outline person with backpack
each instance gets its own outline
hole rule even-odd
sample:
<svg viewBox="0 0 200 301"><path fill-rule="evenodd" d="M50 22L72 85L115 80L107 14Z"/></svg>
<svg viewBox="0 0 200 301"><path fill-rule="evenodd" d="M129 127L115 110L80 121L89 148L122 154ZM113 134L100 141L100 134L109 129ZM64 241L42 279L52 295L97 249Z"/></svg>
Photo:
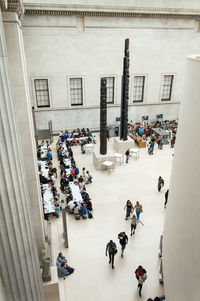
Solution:
<svg viewBox="0 0 200 301"><path fill-rule="evenodd" d="M138 281L139 295L141 298L141 292L143 285L143 284L147 278L147 273L145 269L140 265L135 271L135 275Z"/></svg>
<svg viewBox="0 0 200 301"><path fill-rule="evenodd" d="M135 235L135 231L137 226L137 220L135 215L132 216L131 225L131 235L130 233L131 237L134 233Z"/></svg>
<svg viewBox="0 0 200 301"><path fill-rule="evenodd" d="M118 235L119 242L121 246L121 257L123 257L123 255L126 245L128 242L128 237L125 232L120 232Z"/></svg>
<svg viewBox="0 0 200 301"><path fill-rule="evenodd" d="M107 251L109 254L109 265L111 262L112 266L112 269L114 269L114 258L117 252L117 248L115 243L111 240L110 241L107 245L106 248L106 254L105 254L107 257Z"/></svg>

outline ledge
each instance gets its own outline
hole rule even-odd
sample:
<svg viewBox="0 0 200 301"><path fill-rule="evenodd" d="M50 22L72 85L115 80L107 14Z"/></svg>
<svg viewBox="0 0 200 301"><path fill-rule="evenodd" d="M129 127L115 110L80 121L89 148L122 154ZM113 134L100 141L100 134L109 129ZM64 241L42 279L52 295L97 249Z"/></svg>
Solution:
<svg viewBox="0 0 200 301"><path fill-rule="evenodd" d="M89 110L98 109L100 110L100 107L98 106L82 106L80 107L65 107L43 108L37 109L39 108L35 108L35 112L41 112L46 111L44 112L51 111L60 111L65 110L69 111L82 110L91 109ZM129 103L128 107L141 106L158 105L178 105L182 102L177 101L175 102L171 101L173 102L152 102L134 103ZM117 108L121 107L121 104L113 104L107 106L108 110L111 108Z"/></svg>

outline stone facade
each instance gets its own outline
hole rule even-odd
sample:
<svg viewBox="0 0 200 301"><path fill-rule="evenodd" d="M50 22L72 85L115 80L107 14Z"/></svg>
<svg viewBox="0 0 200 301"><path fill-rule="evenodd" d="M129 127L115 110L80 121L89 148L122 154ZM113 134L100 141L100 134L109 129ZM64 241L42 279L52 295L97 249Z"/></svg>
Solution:
<svg viewBox="0 0 200 301"><path fill-rule="evenodd" d="M29 1L25 1L25 15L22 22L23 34L32 105L36 108L37 125L40 129L47 128L48 119L53 121L53 129L57 131L66 128L82 127L99 128L100 82L101 77L114 77L114 104L108 104L108 124L114 124L116 119L120 114L122 65L123 49L125 37L130 39L130 83L129 120L141 121L143 116L149 116L149 120L155 120L157 114L163 114L163 119L174 119L178 118L179 106L183 96L182 91L184 68L184 60L187 55L198 51L200 36L197 25L200 15L198 10L199 6L197 2L192 2L191 6L185 5L185 1L179 1L175 4L168 3L171 7L159 6L157 2L149 8L146 1L140 1L140 5L134 0L135 6L129 1L123 1L123 6L117 1L102 2L97 8L97 1L90 1L85 5L80 1L64 4L61 0L55 4L51 1L45 1L39 4L34 4ZM46 108L37 108L34 83L34 79L48 79L50 106ZM71 106L70 89L70 78L82 78L83 105ZM161 101L161 93L162 79L165 74L174 75L171 97L171 101ZM133 102L134 86L134 76L145 76L143 102Z"/></svg>

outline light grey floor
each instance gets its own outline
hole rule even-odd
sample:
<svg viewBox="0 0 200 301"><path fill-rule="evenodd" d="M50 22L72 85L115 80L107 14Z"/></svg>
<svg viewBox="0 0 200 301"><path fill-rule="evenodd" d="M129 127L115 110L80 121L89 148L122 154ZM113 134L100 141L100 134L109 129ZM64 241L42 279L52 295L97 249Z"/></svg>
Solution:
<svg viewBox="0 0 200 301"><path fill-rule="evenodd" d="M164 204L164 193L168 189L174 150L167 144L161 152L155 145L155 151L153 156L149 156L146 149L140 149L140 156L138 160L134 156L130 159L128 164L117 165L114 171L109 174L105 171L101 172L94 169L92 159L92 154L82 155L79 146L73 147L74 157L81 171L83 166L92 173L94 182L87 186L87 190L91 197L94 208L94 219L81 220L75 221L72 215L67 215L67 219L69 236L69 249L65 249L62 234L62 219L52 219L53 239L52 247L55 260L59 251L62 251L69 261L69 264L76 269L74 274L70 275L66 280L59 280L61 299L63 301L76 301L80 300L87 301L129 301L146 300L150 297L154 298L155 296L163 294L163 287L159 282L158 274L160 261L158 254L160 236L163 230L164 219L165 215ZM129 242L124 254L124 258L120 258L120 252L117 253L115 260L115 269L112 270L105 255L105 248L108 241L112 239L116 242L119 250L119 246L117 235L120 231L125 231L129 237ZM141 219L144 223L144 227L139 223L134 237L130 237L130 220L126 221L124 206L129 198L134 204L138 199L143 206L144 211L141 215ZM138 297L137 282L135 278L134 272L138 265L143 265L147 272L148 278L144 284L141 298ZM157 188L157 180L160 175L165 179L165 186L159 194ZM112 149L113 137L108 143L109 149ZM58 162L56 156L54 156L54 162L58 167ZM97 136L97 144L94 148L99 148ZM52 149L55 154L55 142Z"/></svg>

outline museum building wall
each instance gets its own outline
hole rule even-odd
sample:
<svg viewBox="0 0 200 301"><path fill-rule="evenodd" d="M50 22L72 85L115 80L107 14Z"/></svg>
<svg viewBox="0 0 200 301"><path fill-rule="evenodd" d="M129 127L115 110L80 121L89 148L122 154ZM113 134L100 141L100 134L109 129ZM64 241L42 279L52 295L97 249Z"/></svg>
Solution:
<svg viewBox="0 0 200 301"><path fill-rule="evenodd" d="M41 9L36 11L25 5L25 15L22 23L27 67L30 88L31 100L36 112L37 125L39 129L46 128L49 120L53 121L53 130L57 131L66 128L82 127L99 128L100 81L101 77L109 78L108 124L116 124L116 117L120 117L121 87L121 79L123 67L124 43L125 38L130 38L130 83L129 120L141 121L143 116L149 116L149 120L155 120L158 114L163 114L163 119L178 119L179 107L183 95L182 90L183 85L184 63L185 58L188 54L198 52L200 37L198 24L194 17L165 17L152 15L143 17L143 15L137 16L115 16L116 9L112 8L113 14L97 15L75 13L65 14L58 4L55 8L52 3L52 7L48 6L50 13L46 10L41 14ZM39 79L45 87L47 96L37 99L37 83ZM169 97L163 96L164 85L169 85L166 89L170 90Z"/></svg>

